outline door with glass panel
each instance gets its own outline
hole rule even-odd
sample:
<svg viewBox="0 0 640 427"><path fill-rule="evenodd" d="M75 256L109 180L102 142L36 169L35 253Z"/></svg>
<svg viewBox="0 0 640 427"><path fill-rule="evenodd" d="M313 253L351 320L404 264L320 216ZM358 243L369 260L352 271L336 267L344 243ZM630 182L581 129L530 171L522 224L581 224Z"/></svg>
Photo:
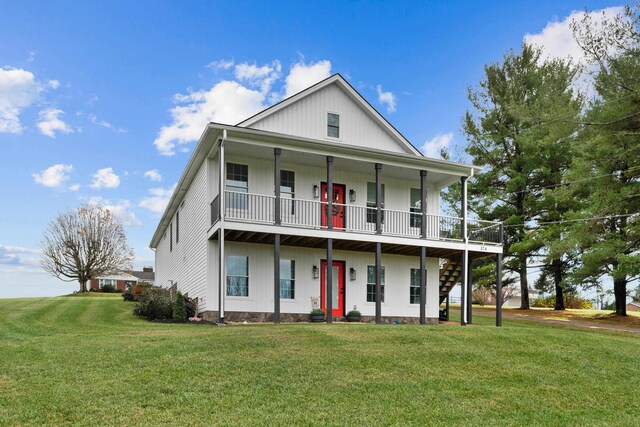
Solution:
<svg viewBox="0 0 640 427"><path fill-rule="evenodd" d="M332 266L332 315L335 317L343 317L345 314L344 306L345 296L345 261L333 261ZM321 308L326 312L326 280L327 262L322 259L321 264Z"/></svg>

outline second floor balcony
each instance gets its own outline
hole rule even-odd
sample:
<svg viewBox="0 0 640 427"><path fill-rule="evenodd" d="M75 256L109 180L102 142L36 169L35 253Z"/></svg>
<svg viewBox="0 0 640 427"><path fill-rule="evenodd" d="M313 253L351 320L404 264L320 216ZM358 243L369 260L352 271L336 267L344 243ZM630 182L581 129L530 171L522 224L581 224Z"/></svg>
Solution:
<svg viewBox="0 0 640 427"><path fill-rule="evenodd" d="M462 234L464 219L456 217L422 213L419 208L406 211L362 206L324 201L282 197L277 207L277 196L230 191L226 190L224 194L223 210L220 209L220 200L217 196L211 203L211 221L212 225L219 221L221 216L224 221L245 222L255 224L274 225L318 230L329 229L351 233L378 234L403 238L457 241L464 241ZM471 243L500 245L500 223L467 218L467 241ZM377 224L378 214L380 218L380 229Z"/></svg>

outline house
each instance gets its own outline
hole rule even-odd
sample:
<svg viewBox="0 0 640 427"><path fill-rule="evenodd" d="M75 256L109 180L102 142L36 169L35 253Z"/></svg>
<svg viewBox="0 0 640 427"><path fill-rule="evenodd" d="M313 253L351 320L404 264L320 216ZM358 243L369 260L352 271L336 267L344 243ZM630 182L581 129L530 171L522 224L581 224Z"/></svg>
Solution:
<svg viewBox="0 0 640 427"><path fill-rule="evenodd" d="M466 179L479 171L478 167L424 157L412 144L368 103L342 76L336 74L234 126L208 123L187 164L149 245L155 252L157 285L176 288L191 297L198 297L201 316L214 321L283 321L308 320L311 309L320 306L326 313L327 323L343 317L356 307L369 322L437 323L440 305L460 279L464 286L463 298L470 294L468 275L473 258L495 255L500 266L502 224L467 218ZM461 218L440 215L440 191L454 183L462 183ZM462 324L470 320L470 304L463 304L469 311L464 310Z"/></svg>
<svg viewBox="0 0 640 427"><path fill-rule="evenodd" d="M145 282L150 284L154 284L154 272L152 267L144 267L142 271L133 271L117 273L112 275L102 276L89 281L89 290L100 290L104 285L113 285L117 290L124 291L128 285L134 285L139 282Z"/></svg>
<svg viewBox="0 0 640 427"><path fill-rule="evenodd" d="M628 311L640 312L640 302L634 302L636 301L627 303L626 308L627 312Z"/></svg>
<svg viewBox="0 0 640 427"><path fill-rule="evenodd" d="M522 297L519 290L509 298L505 300L503 305L506 307L520 307L522 303ZM542 292L538 290L529 288L528 293L529 301L532 302L541 296Z"/></svg>

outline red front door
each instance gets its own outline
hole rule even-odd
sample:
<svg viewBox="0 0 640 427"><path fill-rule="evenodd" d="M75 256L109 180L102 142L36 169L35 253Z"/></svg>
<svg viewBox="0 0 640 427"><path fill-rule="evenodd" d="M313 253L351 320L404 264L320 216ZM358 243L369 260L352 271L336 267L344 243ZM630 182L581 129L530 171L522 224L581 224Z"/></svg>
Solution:
<svg viewBox="0 0 640 427"><path fill-rule="evenodd" d="M333 184L333 203L334 203L332 211L333 221L332 219L333 228L338 229L345 229L345 200L346 186L339 184ZM321 202L327 202L327 183L321 183ZM327 227L327 205L322 205L322 226Z"/></svg>
<svg viewBox="0 0 640 427"><path fill-rule="evenodd" d="M333 261L332 276L332 315L335 317L343 317L345 314L344 306L345 288L345 265L344 261ZM321 308L326 312L326 276L327 264L326 260L321 260Z"/></svg>

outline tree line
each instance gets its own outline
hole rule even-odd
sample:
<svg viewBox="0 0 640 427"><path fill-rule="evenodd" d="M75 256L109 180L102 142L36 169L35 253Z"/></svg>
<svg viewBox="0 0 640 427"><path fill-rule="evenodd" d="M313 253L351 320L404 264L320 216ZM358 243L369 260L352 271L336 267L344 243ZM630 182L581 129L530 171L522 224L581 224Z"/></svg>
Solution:
<svg viewBox="0 0 640 427"><path fill-rule="evenodd" d="M505 283L519 283L523 309L529 308L529 287L555 291L556 309L563 310L564 294L580 287L599 286L606 277L613 282L616 314L625 316L628 288L640 275L640 60L640 4L624 7L624 12L613 18L586 13L582 19L571 24L573 35L589 64L577 64L570 60L546 57L540 48L525 43L518 52L512 50L505 54L501 62L485 65L483 77L477 86L469 89L470 108L462 119L462 128L468 142L466 149L473 163L483 168L469 187L471 204L470 209L482 219L503 221L504 225ZM475 264L474 278L477 286L494 287L495 265L489 261ZM587 74L591 76L591 89L586 90L579 85ZM528 273L535 269L540 273L534 284L528 282ZM445 197L458 200L458 189L452 188Z"/></svg>

